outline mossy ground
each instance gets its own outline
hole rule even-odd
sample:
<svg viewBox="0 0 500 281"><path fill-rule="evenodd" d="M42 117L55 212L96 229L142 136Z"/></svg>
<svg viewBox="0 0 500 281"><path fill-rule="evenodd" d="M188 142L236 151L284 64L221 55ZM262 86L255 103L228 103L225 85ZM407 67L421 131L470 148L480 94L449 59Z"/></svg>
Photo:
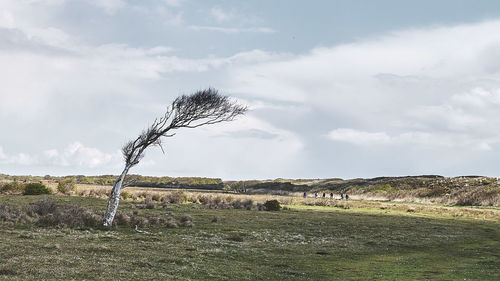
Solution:
<svg viewBox="0 0 500 281"><path fill-rule="evenodd" d="M19 280L208 280L500 280L500 221L477 218L454 218L438 214L420 214L365 208L342 209L333 207L291 206L286 210L276 212L224 209L208 209L196 204L172 204L169 211L178 216L187 213L193 217L194 227L172 229L161 227L143 228L152 234L138 234L129 227L120 227L109 230L57 228L43 228L28 224L0 223L0 279ZM65 196L48 196L54 200L102 211L106 201L99 199ZM0 195L0 204L23 205L43 197L37 196ZM136 210L141 214L164 214L165 210L157 208ZM122 201L120 211L132 211L134 204Z"/></svg>

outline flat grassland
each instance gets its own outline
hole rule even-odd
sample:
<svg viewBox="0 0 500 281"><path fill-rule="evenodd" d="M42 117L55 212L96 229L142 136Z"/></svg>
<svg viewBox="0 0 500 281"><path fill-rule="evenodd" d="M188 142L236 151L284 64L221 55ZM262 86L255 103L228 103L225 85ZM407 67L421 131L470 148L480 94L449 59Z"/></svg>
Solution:
<svg viewBox="0 0 500 281"><path fill-rule="evenodd" d="M30 223L19 224L0 222L0 280L245 280L500 280L500 220L498 209L446 207L439 208L434 205L403 205L364 201L352 201L332 206L287 205L286 210L274 212L240 209L212 209L200 204L189 203L169 204L168 208L138 209L133 201L122 201L119 208L123 212L135 212L139 215L164 215L168 211L177 216L188 213L193 219L194 227L167 228L163 226L140 227L150 234L135 233L131 226L120 226L107 230L92 228L40 227ZM20 206L45 198L61 203L81 206L93 210L104 210L105 199L62 195L38 196L0 195L0 204Z"/></svg>

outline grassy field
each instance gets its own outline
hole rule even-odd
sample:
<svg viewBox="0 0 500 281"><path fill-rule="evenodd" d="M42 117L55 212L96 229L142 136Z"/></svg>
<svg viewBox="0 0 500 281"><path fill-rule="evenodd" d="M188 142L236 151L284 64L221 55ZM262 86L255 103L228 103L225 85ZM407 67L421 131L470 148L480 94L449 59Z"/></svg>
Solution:
<svg viewBox="0 0 500 281"><path fill-rule="evenodd" d="M123 201L119 207L122 212L136 212L140 215L173 213L176 218L186 213L193 217L194 227L167 228L162 226L142 227L151 234L135 233L132 227L119 226L110 230L42 227L27 223L22 224L0 223L0 279L13 280L200 280L500 280L500 219L495 210L480 209L477 216L453 216L454 212L465 212L460 208L447 207L449 212L428 212L415 209L419 206L433 208L437 207L424 205L413 206L393 204L395 208L386 208L378 203L352 201L348 207L289 205L287 210L272 212L238 209L209 209L199 204L170 204L168 209L137 209L132 201ZM106 202L102 199L71 196L48 196L59 203L72 204L95 210L103 210ZM41 196L0 195L0 204L22 206L41 199ZM494 211L492 216L484 216L483 211Z"/></svg>

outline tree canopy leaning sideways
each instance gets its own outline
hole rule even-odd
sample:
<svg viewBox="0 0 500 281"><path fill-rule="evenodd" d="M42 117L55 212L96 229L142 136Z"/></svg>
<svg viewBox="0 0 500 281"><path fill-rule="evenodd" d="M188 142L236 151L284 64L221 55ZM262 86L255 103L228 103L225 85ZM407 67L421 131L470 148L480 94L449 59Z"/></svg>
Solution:
<svg viewBox="0 0 500 281"><path fill-rule="evenodd" d="M116 179L106 204L106 209L103 220L103 226L111 226L119 204L121 190L124 186L125 178L131 168L139 163L145 154L145 150L151 146L159 146L163 152L162 137L171 137L175 135L172 131L182 128L194 128L211 124L234 120L237 116L245 114L247 107L239 104L228 97L219 94L217 90L210 88L198 91L190 95L182 95L176 98L167 109L165 113L161 118L157 119L134 140L130 141L123 146L122 152L125 162L125 166L120 176Z"/></svg>

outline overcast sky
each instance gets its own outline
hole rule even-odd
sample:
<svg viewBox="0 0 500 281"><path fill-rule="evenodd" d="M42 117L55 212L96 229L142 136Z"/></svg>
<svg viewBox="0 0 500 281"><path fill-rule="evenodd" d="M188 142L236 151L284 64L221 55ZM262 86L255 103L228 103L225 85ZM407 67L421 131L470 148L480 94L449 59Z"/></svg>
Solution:
<svg viewBox="0 0 500 281"><path fill-rule="evenodd" d="M163 111L176 96L211 86L249 106L249 114L234 122L178 131L176 136L165 140L165 154L153 147L132 173L161 176L203 176L236 179L362 177L437 174L448 176L467 175L500 176L500 1L399 1L296 1L116 0L0 0L0 173L22 175L119 174L123 165L120 148L128 140L134 138Z"/></svg>

